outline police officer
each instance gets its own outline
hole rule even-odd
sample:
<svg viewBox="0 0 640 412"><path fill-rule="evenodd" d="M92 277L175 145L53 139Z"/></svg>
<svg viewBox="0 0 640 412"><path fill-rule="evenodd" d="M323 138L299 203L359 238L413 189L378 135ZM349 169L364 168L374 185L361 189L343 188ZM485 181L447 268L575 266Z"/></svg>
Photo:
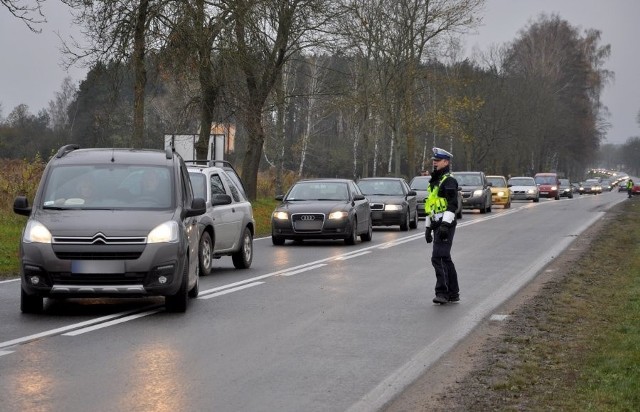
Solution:
<svg viewBox="0 0 640 412"><path fill-rule="evenodd" d="M459 301L459 288L456 270L450 254L457 222L454 215L458 205L458 183L450 174L450 161L454 155L440 148L433 148L433 168L425 202L425 210L427 215L425 237L428 244L433 242L432 263L435 270L436 280L434 303L441 304Z"/></svg>
<svg viewBox="0 0 640 412"><path fill-rule="evenodd" d="M627 182L627 188L628 198L632 198L632 191L634 184L632 180L632 179L629 178Z"/></svg>

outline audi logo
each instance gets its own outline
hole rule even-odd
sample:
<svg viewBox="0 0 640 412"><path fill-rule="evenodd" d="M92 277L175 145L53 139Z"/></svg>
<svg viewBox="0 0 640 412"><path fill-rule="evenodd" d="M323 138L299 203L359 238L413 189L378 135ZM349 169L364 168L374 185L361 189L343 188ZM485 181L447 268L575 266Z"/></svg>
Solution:
<svg viewBox="0 0 640 412"><path fill-rule="evenodd" d="M315 220L315 216L313 215L302 215L300 218L300 220L305 221L311 221Z"/></svg>

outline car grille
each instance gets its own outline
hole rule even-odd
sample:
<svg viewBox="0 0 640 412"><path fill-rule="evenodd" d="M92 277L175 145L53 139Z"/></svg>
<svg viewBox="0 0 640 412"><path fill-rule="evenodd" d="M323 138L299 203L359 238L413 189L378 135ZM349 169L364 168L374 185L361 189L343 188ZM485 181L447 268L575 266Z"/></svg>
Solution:
<svg viewBox="0 0 640 412"><path fill-rule="evenodd" d="M384 210L384 204L382 203L371 203L370 205L370 209L373 210Z"/></svg>
<svg viewBox="0 0 640 412"><path fill-rule="evenodd" d="M101 233L98 233L90 237L66 236L53 236L52 242L55 244L91 245L135 245L146 244L146 237L108 237Z"/></svg>
<svg viewBox="0 0 640 412"><path fill-rule="evenodd" d="M141 255L143 251L127 252L123 252L99 251L101 252L89 251L82 252L76 251L70 251L66 252L60 251L55 251L56 257L66 260L133 260L138 259Z"/></svg>
<svg viewBox="0 0 640 412"><path fill-rule="evenodd" d="M293 228L295 232L303 232L307 233L316 232L321 232L323 227L325 215L324 214L318 213L307 213L305 214L293 214L292 216Z"/></svg>
<svg viewBox="0 0 640 412"><path fill-rule="evenodd" d="M143 283L147 272L136 272L124 274L74 274L67 272L55 272L50 274L52 279L55 284L62 285L116 285L139 284Z"/></svg>

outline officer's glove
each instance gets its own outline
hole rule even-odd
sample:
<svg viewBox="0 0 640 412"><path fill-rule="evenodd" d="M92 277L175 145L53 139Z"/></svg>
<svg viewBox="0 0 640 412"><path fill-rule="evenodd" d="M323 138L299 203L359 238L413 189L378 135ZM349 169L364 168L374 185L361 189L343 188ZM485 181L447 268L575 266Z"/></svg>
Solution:
<svg viewBox="0 0 640 412"><path fill-rule="evenodd" d="M438 234L439 238L442 242L448 242L449 240L449 236L451 224L447 222L442 222L438 230Z"/></svg>
<svg viewBox="0 0 640 412"><path fill-rule="evenodd" d="M425 238L427 243L431 243L433 242L432 229L429 227L427 227L425 231Z"/></svg>

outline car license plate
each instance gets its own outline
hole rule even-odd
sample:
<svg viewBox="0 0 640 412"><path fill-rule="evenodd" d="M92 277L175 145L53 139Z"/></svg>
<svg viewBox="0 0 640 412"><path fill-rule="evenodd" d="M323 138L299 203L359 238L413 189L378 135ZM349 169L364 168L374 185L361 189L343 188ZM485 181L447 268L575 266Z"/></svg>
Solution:
<svg viewBox="0 0 640 412"><path fill-rule="evenodd" d="M120 260L74 260L72 262L71 269L72 273L81 274L112 274L125 273L125 266L124 261Z"/></svg>
<svg viewBox="0 0 640 412"><path fill-rule="evenodd" d="M550 192L542 191L541 191L540 194L542 195L546 195Z"/></svg>

